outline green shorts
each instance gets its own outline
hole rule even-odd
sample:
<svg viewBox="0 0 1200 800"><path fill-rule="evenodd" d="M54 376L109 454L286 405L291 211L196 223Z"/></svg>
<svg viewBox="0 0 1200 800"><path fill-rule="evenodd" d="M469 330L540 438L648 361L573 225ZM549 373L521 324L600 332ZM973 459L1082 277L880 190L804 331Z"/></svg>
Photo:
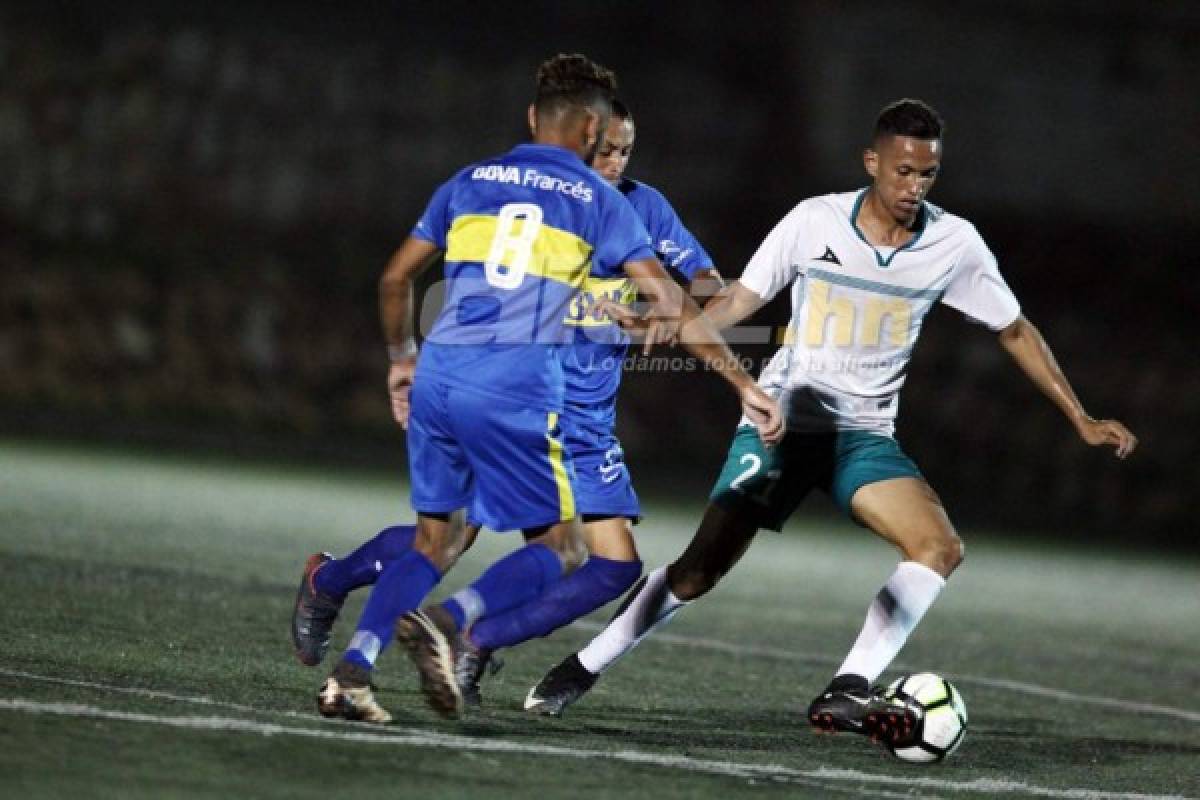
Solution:
<svg viewBox="0 0 1200 800"><path fill-rule="evenodd" d="M862 431L845 431L826 433L787 433L781 443L769 449L763 445L755 428L743 425L735 434L725 464L709 499L726 510L755 514L761 526L777 532L813 488L824 490L842 511L850 516L850 500L858 489L871 483L899 477L922 477L917 467L892 438Z"/></svg>

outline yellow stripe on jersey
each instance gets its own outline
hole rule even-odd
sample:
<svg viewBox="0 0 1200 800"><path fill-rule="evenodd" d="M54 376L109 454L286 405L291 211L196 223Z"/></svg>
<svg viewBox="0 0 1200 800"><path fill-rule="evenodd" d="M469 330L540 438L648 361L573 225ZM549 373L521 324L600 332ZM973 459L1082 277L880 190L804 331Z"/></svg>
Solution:
<svg viewBox="0 0 1200 800"><path fill-rule="evenodd" d="M569 326L584 327L603 327L615 324L609 316L596 314L595 307L602 298L624 305L632 305L637 296L637 287L630 279L622 277L602 279L590 275L585 278L584 287L572 298L564 324Z"/></svg>
<svg viewBox="0 0 1200 800"><path fill-rule="evenodd" d="M519 225L515 222L504 233L504 246L494 248L498 232L498 217L491 215L462 215L455 219L447 236L446 260L486 263L494 250L500 254L497 264L516 270L523 266L525 274L534 275L576 287L580 286L590 268L592 248L585 240L570 232L540 223L533 237L523 237L524 226L531 224L529 220L520 220Z"/></svg>
<svg viewBox="0 0 1200 800"><path fill-rule="evenodd" d="M573 492L563 461L563 446L561 440L550 434L557 426L558 414L551 411L548 415L547 430L547 438L549 445L549 458L555 480L557 486L560 510L560 520L565 521L572 519L576 516Z"/></svg>

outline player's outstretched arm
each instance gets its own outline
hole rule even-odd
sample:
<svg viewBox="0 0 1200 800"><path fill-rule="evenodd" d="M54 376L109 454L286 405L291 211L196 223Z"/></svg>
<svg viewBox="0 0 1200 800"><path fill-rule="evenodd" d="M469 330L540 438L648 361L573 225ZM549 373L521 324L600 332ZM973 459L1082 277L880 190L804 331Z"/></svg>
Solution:
<svg viewBox="0 0 1200 800"><path fill-rule="evenodd" d="M642 340L647 351L655 344L663 343L674 345L678 341L674 337L656 340L648 335L656 320L648 316L644 317L637 311L622 303L606 298L600 298L596 307L598 313L607 315L634 338ZM693 300L707 310L707 304L713 303L720 294L728 288L717 269L709 267L699 270L689 282L687 291ZM722 325L717 325L718 329L722 329Z"/></svg>
<svg viewBox="0 0 1200 800"><path fill-rule="evenodd" d="M783 437L783 418L778 403L759 388L730 349L717 330L696 305L669 276L656 259L644 259L625 263L626 272L651 304L650 318L661 322L660 340L678 335L685 348L732 385L738 393L747 416L756 426L764 442L774 444Z"/></svg>
<svg viewBox="0 0 1200 800"><path fill-rule="evenodd" d="M392 256L379 282L379 297L381 320L390 363L387 384L394 418L402 427L407 428L409 405L409 390L415 370L417 346L413 333L413 282L432 262L440 251L436 245L424 239L409 236Z"/></svg>
<svg viewBox="0 0 1200 800"><path fill-rule="evenodd" d="M765 301L756 293L736 280L733 284L721 286L719 292L710 295L704 305L704 314L716 330L724 330L740 323L764 305ZM609 315L625 330L638 337L646 337L653 320L622 304L604 299L597 305L600 311ZM689 293L695 300L698 296L695 279L689 289ZM662 341L651 341L647 338L648 345ZM668 342L674 344L674 339Z"/></svg>
<svg viewBox="0 0 1200 800"><path fill-rule="evenodd" d="M697 271L688 283L688 293L699 306L703 307L725 289L727 285L720 273L714 267L707 267Z"/></svg>
<svg viewBox="0 0 1200 800"><path fill-rule="evenodd" d="M1118 420L1096 420L1087 414L1047 344L1036 327L1021 315L1017 320L999 332L999 340L1021 369L1042 392L1054 402L1073 424L1081 438L1090 445L1097 446L1106 444L1114 446L1117 457L1124 459L1137 447L1138 439Z"/></svg>
<svg viewBox="0 0 1200 800"><path fill-rule="evenodd" d="M704 314L716 329L723 330L735 326L747 318L764 305L764 300L756 293L738 281L734 281L711 298L704 306Z"/></svg>

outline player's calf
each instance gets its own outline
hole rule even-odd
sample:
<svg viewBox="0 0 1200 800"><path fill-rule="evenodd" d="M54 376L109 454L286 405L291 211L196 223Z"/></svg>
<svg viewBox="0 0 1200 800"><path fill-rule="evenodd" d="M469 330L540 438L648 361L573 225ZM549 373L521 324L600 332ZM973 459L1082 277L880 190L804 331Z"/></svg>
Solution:
<svg viewBox="0 0 1200 800"><path fill-rule="evenodd" d="M709 502L702 520L690 543L681 556L667 568L668 586L672 594L681 601L689 602L709 592L734 566L749 546L759 527L755 510L743 501L729 501L735 510L729 510L714 502Z"/></svg>

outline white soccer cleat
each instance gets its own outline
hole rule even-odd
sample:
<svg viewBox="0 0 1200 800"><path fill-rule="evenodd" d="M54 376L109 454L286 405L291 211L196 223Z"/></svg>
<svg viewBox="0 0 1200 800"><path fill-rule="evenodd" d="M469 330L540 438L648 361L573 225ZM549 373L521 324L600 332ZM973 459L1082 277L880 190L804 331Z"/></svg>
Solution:
<svg viewBox="0 0 1200 800"><path fill-rule="evenodd" d="M436 606L411 611L401 616L396 626L395 640L405 647L419 675L421 689L430 707L445 718L458 718L464 710L464 698L456 677L455 668L456 655L452 641L457 639L457 632L448 613Z"/></svg>
<svg viewBox="0 0 1200 800"><path fill-rule="evenodd" d="M318 693L317 700L318 710L321 715L326 717L385 724L392 720L392 715L377 702L369 685L359 687L342 685L335 676L330 676L324 683Z"/></svg>

